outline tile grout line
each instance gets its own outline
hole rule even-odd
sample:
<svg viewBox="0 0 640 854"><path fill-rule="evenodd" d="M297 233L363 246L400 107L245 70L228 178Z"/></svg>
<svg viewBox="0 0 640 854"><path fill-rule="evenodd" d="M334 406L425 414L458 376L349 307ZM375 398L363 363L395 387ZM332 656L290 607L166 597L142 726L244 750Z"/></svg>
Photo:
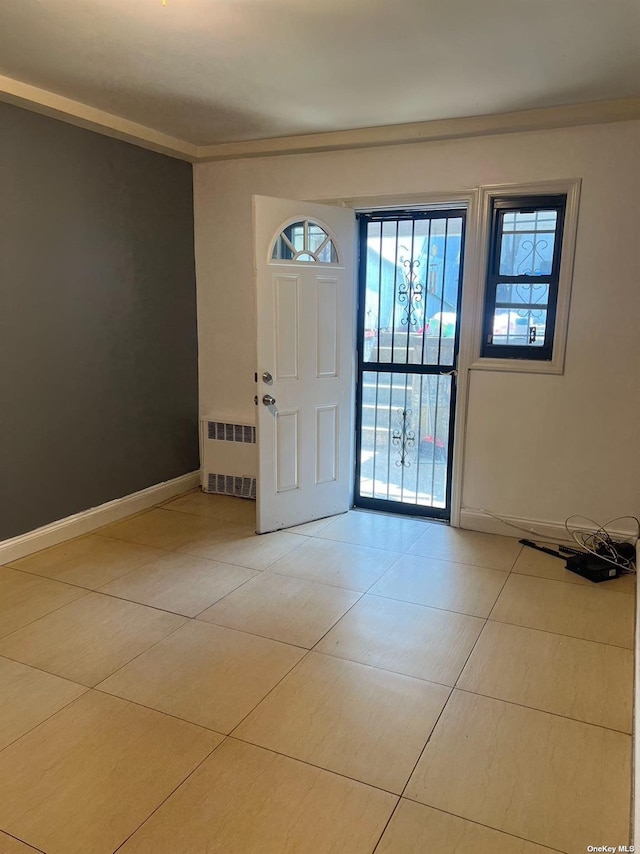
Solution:
<svg viewBox="0 0 640 854"><path fill-rule="evenodd" d="M311 650L307 649L300 659L293 664L272 687L243 717L231 730L228 734L228 737L234 737L233 735L236 731L246 720L275 690L294 670L306 660Z"/></svg>
<svg viewBox="0 0 640 854"><path fill-rule="evenodd" d="M84 590L84 594L70 601L56 607L46 613L27 622L6 634L0 635L0 647L3 641L7 639L19 631L32 625L69 605L80 600L93 591L83 588L77 588ZM4 655L1 651L0 656Z"/></svg>
<svg viewBox="0 0 640 854"><path fill-rule="evenodd" d="M1 647L3 642L19 632L50 616L65 607L79 601L87 595L92 594L103 596L106 598L128 603L128 604L158 612L162 614L167 614L185 620L193 619L185 615L173 612L147 605L131 600L129 600L96 590L86 589L86 593L85 596L81 596L35 619L14 630L6 635L0 636L0 657L7 657L9 660L18 661L18 659L12 659L7 653L2 651ZM75 680L69 679L57 673L53 673L47 670L43 671L68 681L75 682ZM158 641L154 642L153 646L165 639L163 638ZM174 629L165 636L166 637L178 629ZM41 668L35 667L35 669L43 670ZM27 666L33 666L35 665L29 664ZM82 590L86 588L78 588ZM19 662L25 664L27 662ZM94 686L86 686L90 688ZM77 684L84 684L82 683L74 683ZM181 628L182 626L177 627Z"/></svg>
<svg viewBox="0 0 640 854"><path fill-rule="evenodd" d="M421 757L432 733L433 732L442 713L447 704L453 690L450 686L442 686L449 688L449 694L446 700L440 713L436 719L425 744L419 755L417 760L408 776L407 781L404 786L400 795L383 828L377 841L372 850L372 854L375 854L389 826L401 803L403 798L403 794L414 772L415 768ZM388 572L399 562L400 558L386 571ZM404 551L402 556L409 554L408 549L410 546ZM372 589L371 588L375 585L371 585L367 592ZM388 573L385 573L380 577L382 578ZM385 671L388 672L397 672L395 671ZM401 600L393 600L396 601L403 601ZM389 598L387 597L380 597L383 598ZM375 594L369 594L372 595L377 595ZM382 669L381 667L377 669ZM400 675L405 675L404 673Z"/></svg>
<svg viewBox="0 0 640 854"><path fill-rule="evenodd" d="M27 842L23 838L18 837L6 830L0 829L2 833L11 838L23 844L27 847L41 854L48 854L44 850L36 847Z"/></svg>
<svg viewBox="0 0 640 854"><path fill-rule="evenodd" d="M62 579L58 577L36 572L25 567L17 566L16 564L47 551L63 546L74 541L69 540L32 554L19 559L13 563L6 564L2 566L22 572L31 576L46 579L68 585L92 590L97 588L87 588L77 583ZM154 546L148 546L110 538L100 537L101 540L107 540L110 542L136 546L152 549L158 552L158 556L150 557L148 561L144 560L140 565L111 580L116 580L158 559L162 556L170 552ZM89 539L94 534L89 534L77 539Z"/></svg>
<svg viewBox="0 0 640 854"><path fill-rule="evenodd" d="M180 547L174 551L180 554L206 559L220 563L225 563L230 566L239 566L247 569L251 569L256 572L262 572L267 571L282 558L294 552L305 544L306 542L297 543L285 552L272 560L264 566L260 568L243 564L234 563L228 560L224 561L217 558L205 558L204 556L194 552L189 552L185 550L189 546L198 542L199 540ZM311 538L309 535L301 535L297 534L293 536L304 537L305 542ZM233 543L233 540L221 542L219 545L223 545ZM259 536L254 532L253 536ZM281 533L279 532L271 532L274 533Z"/></svg>
<svg viewBox="0 0 640 854"><path fill-rule="evenodd" d="M274 567L276 562L263 571L282 577L291 578L331 587L332 589L343 590L359 594L360 595L365 595L371 587L379 581L386 572L386 570L367 587L366 590L358 590L352 587L346 587L338 585L329 581L319 581L315 579L308 578L298 575L294 575L275 570Z"/></svg>
<svg viewBox="0 0 640 854"><path fill-rule="evenodd" d="M97 686L101 684L127 666L168 638L184 627L188 623L184 622L180 625L173 629L161 638L139 653L102 679L95 685L89 686L92 689L97 689ZM183 618L186 621L191 618Z"/></svg>
<svg viewBox="0 0 640 854"><path fill-rule="evenodd" d="M330 537L322 537L322 530L315 535L306 535L327 542L332 542L338 544L358 546L364 548L373 549L377 551L399 551L401 555L409 554L408 549L419 539L422 534L417 537L403 549L395 548L390 548L386 546L378 546L367 543L354 542L350 540L332 538Z"/></svg>
<svg viewBox="0 0 640 854"><path fill-rule="evenodd" d="M106 681L126 667L142 655L154 648L158 644L155 644L147 650L145 650L108 676L93 688L101 692L135 704L154 711L160 711L161 713L194 726L199 726L228 738L235 730L257 707L307 656L310 650L303 647L298 647L291 644L284 644L284 645L293 647L298 650L304 650L304 653L298 661L294 662L267 694L258 701L242 719L239 723L235 725L229 733L219 733L219 731L205 725L194 723L194 722L144 704L116 694L112 694L99 687L102 683ZM230 629L226 627L215 626L230 631L237 631L241 634L249 634L240 630ZM257 637L264 640L269 640L256 635L250 635L253 637ZM171 632L172 635L186 624ZM208 624L204 621L199 621L203 626ZM162 643L165 637L156 643ZM275 643L284 643L280 641L272 641ZM186 618L192 621L196 618Z"/></svg>
<svg viewBox="0 0 640 854"><path fill-rule="evenodd" d="M197 619L205 611L253 580L260 575L260 571L237 565L225 564L234 569L245 569L257 573L242 582L236 587L218 599L215 599L195 615L186 614L182 612L168 610L157 605L153 605L134 599L128 599L125 596L106 591L100 588L88 592L94 592L115 599L133 604L139 605L143 607L180 617L189 620ZM201 620L200 622L206 622Z"/></svg>
<svg viewBox="0 0 640 854"><path fill-rule="evenodd" d="M185 626L187 621L192 618L183 617L179 615L172 614L172 616L177 616L186 621L185 622L173 629L164 636L134 656L134 657L123 664L107 676L99 680L99 682L94 685L87 685L56 673L54 673L36 665L22 661L18 659L12 658L5 652L0 651L0 658L6 658L6 659L26 666L38 671L72 683L88 690L93 690L97 688L97 686L101 684L109 678L117 673L122 669L130 664L142 655L149 651L166 639ZM0 638L0 644L5 638ZM134 605L138 603L130 603ZM107 693L106 691L101 693ZM9 637L10 635L4 636Z"/></svg>
<svg viewBox="0 0 640 854"><path fill-rule="evenodd" d="M255 570L251 570L257 573L257 574L247 579L239 585L205 607L194 615L189 617L189 619L197 620L203 613L221 602L244 587L251 582L260 578L262 575L261 571ZM209 622L211 621L199 620L201 622Z"/></svg>
<svg viewBox="0 0 640 854"><path fill-rule="evenodd" d="M572 587L585 590L590 590L603 593L613 593L630 597L635 595L635 591L626 591L617 589L613 590L602 587L606 582L583 584L572 579L566 578L550 578L546 576L516 571L509 572L518 577L534 579L555 583L570 584ZM625 573L612 580L617 580L628 575L636 576L635 572L631 573Z"/></svg>
<svg viewBox="0 0 640 854"><path fill-rule="evenodd" d="M105 690L97 686L88 689L88 691L96 692L104 696L112 698L147 710L187 725L198 728L222 737L222 739L226 739L228 734L215 729L210 726L180 717L165 710L146 705L138 700L134 700Z"/></svg>
<svg viewBox="0 0 640 854"><path fill-rule="evenodd" d="M99 587L90 587L39 572L9 564L1 565L0 569L7 568L20 572L34 578L52 581L91 592L103 592L102 588L148 566L155 561L167 556L176 554L185 557L197 558L212 563L224 563L226 562L215 559L180 551L176 549L168 549L121 539L101 537L101 539L126 545L139 546L156 550L159 554L151 557L132 569L127 570L123 573L106 582ZM41 551L57 548L65 543L61 543L56 546L50 547ZM226 563L227 566L235 567L240 565ZM87 538L94 535L90 534L80 539ZM37 552L33 555L41 553Z"/></svg>
<svg viewBox="0 0 640 854"><path fill-rule="evenodd" d="M429 808L469 823L474 824L503 835L509 837L534 845L543 847L547 851L552 852L552 854L569 854L571 853L561 849L554 848L544 844L501 829L466 817L422 802L403 795L402 799L421 806L425 806Z"/></svg>
<svg viewBox="0 0 640 854"><path fill-rule="evenodd" d="M372 668L372 669L425 683L436 686L445 688L451 692L454 686L432 679L428 679L401 671L393 670L386 668L367 662L363 662L335 655L331 653L311 648L309 652L326 657L343 661L363 667Z"/></svg>
<svg viewBox="0 0 640 854"><path fill-rule="evenodd" d="M244 722L272 693L290 673L305 661L309 654L315 647L328 633L360 600L364 594L362 594L353 604L324 634L313 647L306 649L304 654L278 681L269 691L266 695L259 700L252 708L236 725L229 734L230 737Z"/></svg>
<svg viewBox="0 0 640 854"><path fill-rule="evenodd" d="M270 690L235 726L228 735L234 738L233 734L246 720L275 690L287 677L307 659L309 655L324 638L352 609L362 598L366 594L362 593L346 612L337 620L332 625L312 647L306 650L305 654L294 664Z"/></svg>
<svg viewBox="0 0 640 854"><path fill-rule="evenodd" d="M400 795L401 798L404 798L407 789L418 765L421 760L428 745L444 712L448 705L454 690L452 686L449 690L449 694L428 735L427 739L416 760L408 776L405 784Z"/></svg>
<svg viewBox="0 0 640 854"><path fill-rule="evenodd" d="M412 605L416 605L420 607L427 608L449 614L455 614L461 616L469 617L477 619L487 620L489 617L466 611L455 610L451 608L444 608L438 605L426 604L423 602L416 602L415 600L403 599L378 593L374 593L369 590L362 595L371 596L380 599L384 599L388 601ZM374 582L376 585L378 582Z"/></svg>
<svg viewBox="0 0 640 854"><path fill-rule="evenodd" d="M447 699L431 730L426 742L419 755L407 779L407 781L401 793L399 803L403 798L414 801L416 803L422 803L411 798L406 795L407 790L417 767L423 756L435 732L439 722L443 715L456 689L455 684L451 688ZM457 682L471 656L488 621L488 617L484 622L484 625L474 643L456 680ZM488 825L484 825L492 829L502 833L498 828L492 828ZM382 835L376 846L377 849L382 837ZM428 804L422 804L426 806L432 806ZM515 838L521 838L520 836ZM530 841L529 839L524 841ZM373 853L375 854L375 848ZM461 818L465 817L459 816Z"/></svg>
<svg viewBox="0 0 640 854"><path fill-rule="evenodd" d="M400 796L397 801L382 830L372 850L371 854L375 854L390 824L400 805L402 801L402 796Z"/></svg>
<svg viewBox="0 0 640 854"><path fill-rule="evenodd" d="M400 798L404 797L407 789L418 765L422 758L431 740L439 722L452 697L456 684L468 662L489 619L485 618L482 626L457 676L453 686L451 686L448 697L442 709L429 733L428 737L408 777Z"/></svg>
<svg viewBox="0 0 640 854"><path fill-rule="evenodd" d="M230 734L225 737L240 743L259 750L263 750L286 759L295 763L299 763L308 767L314 768L323 772L375 790L399 799L400 795L396 792L385 789L378 785L372 784L359 779L314 763L304 759L286 754L269 747L249 741L236 735Z"/></svg>
<svg viewBox="0 0 640 854"><path fill-rule="evenodd" d="M164 557L176 554L181 555L185 558L196 558L211 563L222 564L229 567L236 568L233 564L226 564L222 561L218 561L209 558L191 555L170 550L159 550L163 553L159 557L155 557L137 567L122 574L122 575L110 580L98 588L90 588L91 590L109 595L115 595L104 591L104 588L117 581L123 580L127 577L140 570L147 568L153 563L160 560ZM159 610L167 610L153 606L147 605L147 607L155 607ZM167 613L178 613L169 611ZM115 598L125 598L116 596ZM137 603L140 604L147 604L145 603Z"/></svg>
<svg viewBox="0 0 640 854"><path fill-rule="evenodd" d="M68 703L48 716L26 732L0 750L0 754L5 749L21 740L36 729L45 724L50 719L67 710L69 706L73 705L86 697L89 693L96 692L104 696L121 701L127 704L133 705L182 723L201 729L216 735L221 736L221 740L201 761L186 778L175 787L165 800L191 776L199 766L214 753L228 737L228 736L204 725L194 723L170 714L162 710L146 706L138 702L117 695L111 694L96 687L82 686L86 689L83 693L76 697ZM29 846L34 847L29 843L24 840L14 837ZM117 850L128 840L124 840L115 850ZM8 835L12 835L2 828L0 830ZM163 800L156 809L157 809L165 802ZM72 683L79 685L81 683ZM40 671L45 673L48 671ZM42 850L36 848L35 850ZM146 818L143 823L147 820ZM46 852L41 853L46 854Z"/></svg>
<svg viewBox="0 0 640 854"><path fill-rule="evenodd" d="M243 528L252 530L251 525L225 520L215 519L211 517L182 513L181 516L200 520L207 519L211 522L216 522L220 523L210 530L193 538L188 540L180 545L174 547L160 546L155 545L151 546L147 543L97 532L95 535L107 540L152 548L156 548L168 552L175 552L189 554L189 552L180 551L191 545L198 542L214 533L230 526ZM128 517L120 521L125 522L134 517ZM251 531L254 535L256 531ZM154 509L163 509L161 508L151 508ZM201 555L192 555L197 557Z"/></svg>
<svg viewBox="0 0 640 854"><path fill-rule="evenodd" d="M189 617L188 620L195 621L199 624L213 626L217 628L248 635L252 637L291 647L306 652L312 651L313 647L304 646L298 643L294 643L290 641L284 641L278 638L271 637L266 635L257 634L256 632L227 625L209 620L204 620L197 617ZM337 622L342 617L339 617Z"/></svg>
<svg viewBox="0 0 640 854"><path fill-rule="evenodd" d="M280 578L286 578L321 587L328 587L334 590L342 590L348 593L356 593L360 597L365 594L352 588L338 587L327 582L323 582L312 579L288 575L281 573L274 572L271 568L274 564L272 564L264 570L252 570L258 573L258 575L248 579L236 588L200 611L193 619L197 619L202 613L225 599L250 582L259 579L263 573L266 575L276 576ZM248 569L248 567L241 567Z"/></svg>
<svg viewBox="0 0 640 854"><path fill-rule="evenodd" d="M466 694L496 701L509 705L558 718L580 724L615 733L627 737L632 737L632 732L621 730L612 727L577 718L540 708L536 706L532 706L488 694L485 694L478 691L473 691L460 687L456 684L452 689Z"/></svg>
<svg viewBox="0 0 640 854"><path fill-rule="evenodd" d="M17 664L30 668L39 672L71 683L72 684L85 689L85 691L92 690L92 686L88 686L84 684L68 678L69 677L62 677L33 664L30 664L10 658L6 653L0 653L0 657Z"/></svg>
<svg viewBox="0 0 640 854"><path fill-rule="evenodd" d="M72 684L84 689L79 695L73 698L51 713L17 737L0 748L0 754L8 748L49 720L60 712L67 709L71 705L83 697L92 690L90 687L66 680ZM36 668L32 668L41 673L45 673L50 676L54 675ZM27 667L31 667L31 665L25 665L21 662L15 662ZM14 661L12 658L6 660Z"/></svg>
<svg viewBox="0 0 640 854"><path fill-rule="evenodd" d="M522 628L554 635L560 637L565 637L590 643L594 643L618 649L625 649L633 652L633 647L619 645L600 640L595 640L590 638L586 638L576 635L571 635L560 632L519 623L514 623L503 620L498 620L489 616L486 621L496 624L505 625L510 625L515 627Z"/></svg>
<svg viewBox="0 0 640 854"><path fill-rule="evenodd" d="M133 599L128 599L125 597L102 589L115 581L118 581L135 572L145 568L160 558L154 557L138 566L109 581L97 588L91 587L86 587L82 585L62 580L30 571L26 569L13 567L6 565L7 568L44 581L51 581L84 591L85 595L92 593L98 594L137 605L188 619L195 619L202 613L250 581L254 580L257 576L255 575L245 581L219 599L215 599L195 615L188 615L177 611L173 611ZM243 569L251 571L258 574L267 571L266 567L262 570L247 566L243 564L234 564L214 559L175 550L169 550L159 549L163 556L174 554L182 555L185 557L191 557L226 566L235 569ZM28 623L25 624L14 631L18 631L22 628L42 618L77 600L73 600L60 606ZM12 631L7 635L0 636L0 641L14 632ZM348 590L351 592L360 592L351 590L351 588L336 588ZM298 544L290 551L292 551L304 544ZM116 542L129 542L122 540L113 540ZM310 582L313 583L323 584L323 582ZM140 544L131 543L135 546ZM281 558L276 558L275 562ZM273 564L268 565L270 568ZM83 598L81 595L78 599Z"/></svg>
<svg viewBox="0 0 640 854"><path fill-rule="evenodd" d="M116 854L153 816L198 770L227 740L227 736L224 736L222 740L206 755L203 758L169 793L118 846L114 849L112 854Z"/></svg>
<svg viewBox="0 0 640 854"><path fill-rule="evenodd" d="M339 622L346 617L349 612L361 601L364 596L369 595L377 595L375 594L369 594L369 590L387 573L385 572L380 578L375 581L369 586L365 592L363 592L359 598L343 616L317 641L311 649L310 651L313 651L317 653L326 655L343 660L350 661L357 664L362 664L362 662L355 662L351 659L345 658L342 656L333 655L332 653L328 652L321 652L318 650L316 648L331 630L337 626ZM368 663L364 666L370 666L385 672L395 673L399 675L406 676L410 678L414 678L419 679L424 682L440 685L449 689L450 695L455 686L445 685L444 683L440 683L434 680L429 680L410 674L404 673L399 671L391 670L388 668L384 668ZM484 622L484 624L478 635L470 652L456 680L457 681L473 650L483 630L488 618L472 617L478 619L482 619ZM459 613L457 612L452 612L444 611L444 609L433 608L433 610L443 611L445 613ZM431 607L417 604L419 603L405 603L408 604L415 604L419 607ZM503 587L506 583L509 573L507 573L507 577L504 582ZM387 570L387 572L391 570L394 564ZM401 600L395 600L391 599L388 601L403 601ZM461 614L460 616L474 616L472 615L465 615ZM435 727L437 720L433 727L431 733ZM380 598L389 598L387 597L377 597ZM517 558L517 556L514 560L514 564ZM399 557L396 563L401 559ZM496 596L496 602L499 595L499 593L497 598Z"/></svg>
<svg viewBox="0 0 640 854"><path fill-rule="evenodd" d="M518 578L524 578L542 582L547 582L553 584L562 584L569 585L573 588L584 590L590 590L594 592L601 593L619 595L629 597L634 596L634 592L627 592L619 590L602 589L602 584L606 583L605 581L592 586L579 583L573 580L549 578L545 576L541 576L515 571L511 569L508 574Z"/></svg>

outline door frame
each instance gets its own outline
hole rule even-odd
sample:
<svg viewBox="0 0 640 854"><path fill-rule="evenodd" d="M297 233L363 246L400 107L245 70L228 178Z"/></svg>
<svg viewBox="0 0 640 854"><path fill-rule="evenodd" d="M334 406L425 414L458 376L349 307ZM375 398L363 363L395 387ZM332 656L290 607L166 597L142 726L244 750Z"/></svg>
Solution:
<svg viewBox="0 0 640 854"><path fill-rule="evenodd" d="M479 260L481 255L479 243L481 232L479 201L480 188L464 189L439 192L409 193L398 193L383 195L316 198L310 201L353 208L355 214L363 212L418 208L427 206L452 207L457 203L466 203L467 213L460 312L460 335L458 357L458 377L454 424L451 487L451 511L449 523L450 527L460 527L462 504L464 462L467 440L467 424L470 371L474 360L475 320L482 297L479 286L480 279ZM357 334L354 326L353 335L353 359L357 356ZM352 443L352 468L355 472L355 439ZM354 293L358 294L358 269L353 283Z"/></svg>
<svg viewBox="0 0 640 854"><path fill-rule="evenodd" d="M408 361L409 345L407 340L407 363L396 362L392 355L390 365L384 366L379 362L373 368L373 362L365 362L362 349L363 342L361 337L364 323L365 296L367 275L363 261L369 225L378 216L378 222L390 222L411 221L413 230L417 221L429 221L429 235L432 222L462 218L462 262L465 257L468 209L465 203L452 204L432 206L430 211L424 207L413 210L406 207L387 211L369 210L361 214L358 224L360 254L358 274L358 328L356 343L358 349L357 382L362 382L365 372L373 372L379 375L388 371L391 376L405 376L405 407L408 375L421 380L421 400L423 395L422 381L428 377L441 377L452 374L449 398L449 421L446 440L447 446L447 469L444 507L406 503L359 495L358 506L383 512L417 516L434 521L450 522L452 500L453 452L455 441L455 417L457 402L458 376L458 356L460 344L460 324L456 322L456 329L453 341L453 361L451 365L440 363L440 344L438 348L438 364L425 363L413 364ZM364 387L360 386L357 390L356 415L356 448L362 447L363 411ZM460 266L457 278L457 291L456 310L459 317L461 312L464 266ZM361 463L356 450L355 467L355 479L357 485L361 479ZM391 404L394 391L390 391L390 410L398 407ZM445 269L443 267L443 298ZM446 246L443 253L446 260L447 252ZM396 229L396 252L398 238ZM385 215L389 216L391 220L385 220ZM393 315L395 324L395 305Z"/></svg>

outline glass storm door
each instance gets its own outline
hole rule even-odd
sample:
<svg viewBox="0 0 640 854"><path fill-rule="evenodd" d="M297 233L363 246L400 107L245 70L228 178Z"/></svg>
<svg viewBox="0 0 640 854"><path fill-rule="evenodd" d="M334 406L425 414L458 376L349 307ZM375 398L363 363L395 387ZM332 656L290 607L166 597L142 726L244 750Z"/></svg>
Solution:
<svg viewBox="0 0 640 854"><path fill-rule="evenodd" d="M355 506L449 520L456 377L459 342L459 320L466 209L383 212L359 215L360 251Z"/></svg>

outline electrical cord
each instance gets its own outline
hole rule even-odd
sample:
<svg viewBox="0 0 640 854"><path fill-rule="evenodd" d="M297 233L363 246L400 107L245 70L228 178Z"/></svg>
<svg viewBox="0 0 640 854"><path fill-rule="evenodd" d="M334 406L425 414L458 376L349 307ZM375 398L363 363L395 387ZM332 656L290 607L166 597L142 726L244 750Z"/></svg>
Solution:
<svg viewBox="0 0 640 854"><path fill-rule="evenodd" d="M640 520L634 516L622 516L612 519L601 525L587 517L578 515L574 515L567 518L565 522L565 528L567 532L579 546L589 553L608 563L612 564L626 572L634 572L634 557L628 557L621 553L619 548L621 544L613 540L607 529L613 524L625 520L631 520L636 523L637 531L633 545L637 544L640 534ZM590 528L572 526L570 521L574 519L585 521L589 523Z"/></svg>
<svg viewBox="0 0 640 854"><path fill-rule="evenodd" d="M538 538L548 542L554 542L554 538L533 528L521 526L510 521L508 519L481 508L480 512L484 513L514 529L524 532L536 535ZM573 536L568 540L561 540L561 542L574 542Z"/></svg>
<svg viewBox="0 0 640 854"><path fill-rule="evenodd" d="M574 542L581 547L581 553L585 551L608 563L612 564L625 572L631 573L635 572L635 558L622 555L616 547L621 544L613 539L607 529L613 524L625 520L631 520L635 522L637 529L633 543L634 547L640 538L640 520L633 515L616 517L601 525L585 516L573 515L565 520L564 526L570 540L560 540L560 542ZM553 542L549 535L536 530L516 524L505 518L484 509L480 511L517 530L533 534L544 541ZM571 519L579 519L589 523L590 529L574 527L570 528Z"/></svg>

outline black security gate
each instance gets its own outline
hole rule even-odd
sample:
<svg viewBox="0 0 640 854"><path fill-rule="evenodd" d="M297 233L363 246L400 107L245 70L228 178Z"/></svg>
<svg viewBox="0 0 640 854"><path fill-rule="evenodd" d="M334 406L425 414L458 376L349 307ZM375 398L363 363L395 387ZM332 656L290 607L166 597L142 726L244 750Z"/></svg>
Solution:
<svg viewBox="0 0 640 854"><path fill-rule="evenodd" d="M459 343L459 308L461 292L466 209L384 212L359 215L360 249L358 336L357 444L355 506L446 519L450 516L451 473L457 362Z"/></svg>

